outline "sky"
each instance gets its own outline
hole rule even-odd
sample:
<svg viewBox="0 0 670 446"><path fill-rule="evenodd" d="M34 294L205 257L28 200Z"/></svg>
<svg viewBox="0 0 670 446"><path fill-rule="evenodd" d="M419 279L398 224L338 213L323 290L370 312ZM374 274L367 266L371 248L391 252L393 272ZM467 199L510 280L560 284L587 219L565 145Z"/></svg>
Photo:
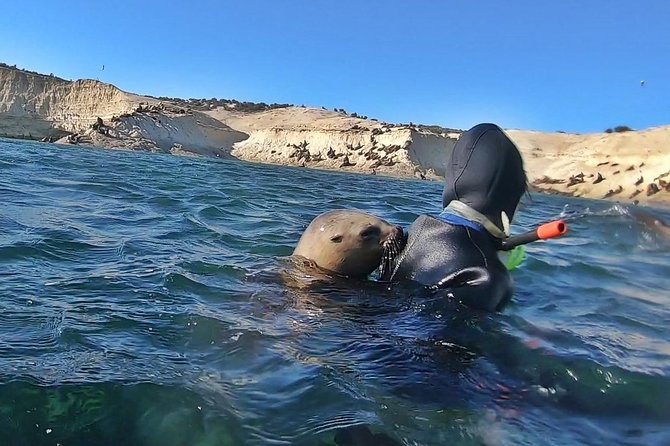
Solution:
<svg viewBox="0 0 670 446"><path fill-rule="evenodd" d="M364 1L337 0L153 1L30 1L0 0L0 62L69 79L95 78L133 93L186 98L224 98L248 101L339 108L388 122L433 124L465 129L479 122L495 122L503 127L544 131L597 132L622 124L637 129L670 124L670 0L562 0L558 1L516 0L448 0Z"/></svg>

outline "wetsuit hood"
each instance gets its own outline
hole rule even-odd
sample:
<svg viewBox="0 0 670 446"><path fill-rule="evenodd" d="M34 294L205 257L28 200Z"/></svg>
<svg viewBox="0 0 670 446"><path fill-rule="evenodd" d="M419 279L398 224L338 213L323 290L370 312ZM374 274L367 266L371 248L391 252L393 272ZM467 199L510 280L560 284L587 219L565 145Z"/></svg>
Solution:
<svg viewBox="0 0 670 446"><path fill-rule="evenodd" d="M521 156L513 143L498 126L491 124L479 124L463 134L456 144L447 162L445 176L445 186L443 194L443 208L453 200L461 201L485 216L499 228L504 230L501 214L503 210L511 221L519 201L526 189L527 181Z"/></svg>

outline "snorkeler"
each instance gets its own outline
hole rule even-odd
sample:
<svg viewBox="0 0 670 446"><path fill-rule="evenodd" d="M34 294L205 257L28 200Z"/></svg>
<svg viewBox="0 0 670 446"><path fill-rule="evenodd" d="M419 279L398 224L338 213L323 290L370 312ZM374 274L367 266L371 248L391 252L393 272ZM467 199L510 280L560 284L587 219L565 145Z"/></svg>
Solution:
<svg viewBox="0 0 670 446"><path fill-rule="evenodd" d="M387 279L392 281L412 280L436 290L444 290L448 296L472 307L492 311L500 310L510 300L512 293L512 282L509 272L498 257L498 251L504 248L504 242L509 238L509 226L521 197L526 190L527 182L520 153L514 144L498 126L491 124L479 124L463 134L455 145L446 165L445 184L442 203L443 211L436 217L421 215L411 225L406 246L397 261L395 268Z"/></svg>

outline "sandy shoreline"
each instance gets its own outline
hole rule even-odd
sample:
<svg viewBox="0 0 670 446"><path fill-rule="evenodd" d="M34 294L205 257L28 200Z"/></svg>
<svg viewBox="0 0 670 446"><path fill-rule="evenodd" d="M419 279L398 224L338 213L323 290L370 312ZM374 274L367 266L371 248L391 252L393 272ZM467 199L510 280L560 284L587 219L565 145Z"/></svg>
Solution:
<svg viewBox="0 0 670 446"><path fill-rule="evenodd" d="M670 205L670 150L670 125L638 131L579 135L556 133L546 133L512 130L506 131L519 148L523 156L530 183L538 190L564 194L572 196L627 202L636 202L665 206Z"/></svg>

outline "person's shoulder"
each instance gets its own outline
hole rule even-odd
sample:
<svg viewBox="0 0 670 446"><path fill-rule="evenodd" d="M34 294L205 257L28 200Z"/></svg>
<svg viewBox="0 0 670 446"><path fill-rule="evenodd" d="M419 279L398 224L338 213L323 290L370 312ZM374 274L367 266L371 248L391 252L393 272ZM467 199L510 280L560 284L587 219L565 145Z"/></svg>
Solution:
<svg viewBox="0 0 670 446"><path fill-rule="evenodd" d="M430 215L424 214L422 214L417 217L412 223L410 227L412 228L416 227L420 227L427 224L431 224L440 223L436 218Z"/></svg>

